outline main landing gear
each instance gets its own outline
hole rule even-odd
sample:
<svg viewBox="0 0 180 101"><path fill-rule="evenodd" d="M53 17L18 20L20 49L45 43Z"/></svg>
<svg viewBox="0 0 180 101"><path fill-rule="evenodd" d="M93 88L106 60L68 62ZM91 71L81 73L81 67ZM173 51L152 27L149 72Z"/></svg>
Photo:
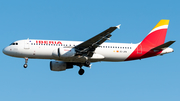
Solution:
<svg viewBox="0 0 180 101"><path fill-rule="evenodd" d="M90 67L90 61L89 60L85 61L85 62L86 63L78 65L80 68L79 72L78 70L79 75L83 75L85 71L84 70L83 68L82 70L82 66Z"/></svg>
<svg viewBox="0 0 180 101"><path fill-rule="evenodd" d="M28 59L29 58L25 57L25 64L22 66L25 68L27 68L28 64L27 66Z"/></svg>
<svg viewBox="0 0 180 101"><path fill-rule="evenodd" d="M81 66L79 72L78 70L79 75L83 75L85 71L84 72L84 68L83 70Z"/></svg>

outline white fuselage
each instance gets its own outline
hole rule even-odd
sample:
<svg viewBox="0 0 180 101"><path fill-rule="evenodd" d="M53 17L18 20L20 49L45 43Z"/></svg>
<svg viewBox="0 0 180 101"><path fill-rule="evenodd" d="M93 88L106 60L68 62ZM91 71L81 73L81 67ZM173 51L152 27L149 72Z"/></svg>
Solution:
<svg viewBox="0 0 180 101"><path fill-rule="evenodd" d="M15 57L24 58L29 57L27 58L42 59L52 59L60 61L69 62L73 62L84 63L87 59L87 57L79 56L74 56L75 51L73 47L74 47L83 42L79 41L66 41L46 40L32 40L28 39L26 40L22 40L16 41L9 46L3 49L3 53L7 55ZM92 57L88 57L91 62L105 61L115 61L113 62L120 61L126 61L131 60L140 59L148 57L160 55L168 53L173 52L173 49L171 48L166 48L165 50L156 52L156 51L151 52L151 51L144 48L143 49L141 45L138 45L141 43L135 44L115 43L104 43L97 47ZM60 50L62 54L59 55L58 53L58 49ZM147 54L148 52L148 56Z"/></svg>
<svg viewBox="0 0 180 101"><path fill-rule="evenodd" d="M58 48L62 48L66 51L68 51L72 49L75 46L81 43L80 41L65 41L47 40L32 40L28 39L26 40L20 40L13 43L15 43L13 46L13 44L7 47L3 50L4 53L10 56L22 58L28 57L28 58L47 59L52 59L59 60L67 62L83 62L83 60L80 60L74 57L75 56L69 57L57 57L54 55L52 54L56 52ZM102 61L123 61L135 50L138 45L139 44L133 44L115 43L103 43L97 48L96 49L93 56L89 59L93 62ZM17 42L17 46L16 44Z"/></svg>

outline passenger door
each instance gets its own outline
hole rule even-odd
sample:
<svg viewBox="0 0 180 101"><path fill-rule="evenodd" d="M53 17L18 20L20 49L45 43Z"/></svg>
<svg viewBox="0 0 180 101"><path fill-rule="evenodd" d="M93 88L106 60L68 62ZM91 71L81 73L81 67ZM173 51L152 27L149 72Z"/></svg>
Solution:
<svg viewBox="0 0 180 101"><path fill-rule="evenodd" d="M30 49L30 44L29 39L28 39L24 41L24 49Z"/></svg>

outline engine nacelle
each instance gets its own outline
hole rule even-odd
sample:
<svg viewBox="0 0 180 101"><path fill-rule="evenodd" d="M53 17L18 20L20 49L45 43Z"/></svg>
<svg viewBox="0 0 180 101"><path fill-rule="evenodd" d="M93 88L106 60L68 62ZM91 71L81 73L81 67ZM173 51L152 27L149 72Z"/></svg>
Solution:
<svg viewBox="0 0 180 101"><path fill-rule="evenodd" d="M53 71L63 71L67 69L73 68L73 64L60 61L50 61L50 69Z"/></svg>
<svg viewBox="0 0 180 101"><path fill-rule="evenodd" d="M76 53L76 52L74 48L59 48L55 50L54 50L52 54L53 56L58 58L63 57L73 57Z"/></svg>

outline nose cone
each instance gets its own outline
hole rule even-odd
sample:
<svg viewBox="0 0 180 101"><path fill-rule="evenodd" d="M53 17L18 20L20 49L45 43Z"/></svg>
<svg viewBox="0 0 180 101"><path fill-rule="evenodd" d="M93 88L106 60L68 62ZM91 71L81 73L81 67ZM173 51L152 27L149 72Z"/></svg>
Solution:
<svg viewBox="0 0 180 101"><path fill-rule="evenodd" d="M18 57L19 53L18 54L18 49L11 46L8 46L1 51L6 55L14 57Z"/></svg>
<svg viewBox="0 0 180 101"><path fill-rule="evenodd" d="M3 49L2 52L7 55L9 50L8 51L7 47Z"/></svg>
<svg viewBox="0 0 180 101"><path fill-rule="evenodd" d="M13 52L11 47L9 46L7 47L6 47L1 51L6 55L7 55L11 56Z"/></svg>

